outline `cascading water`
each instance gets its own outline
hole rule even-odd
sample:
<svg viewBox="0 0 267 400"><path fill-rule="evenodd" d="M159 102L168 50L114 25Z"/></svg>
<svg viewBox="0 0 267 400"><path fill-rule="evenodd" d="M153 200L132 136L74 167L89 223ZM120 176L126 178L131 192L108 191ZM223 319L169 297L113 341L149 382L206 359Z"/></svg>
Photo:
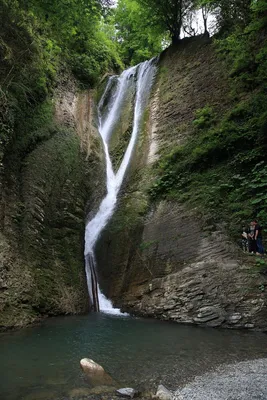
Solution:
<svg viewBox="0 0 267 400"><path fill-rule="evenodd" d="M97 280L96 263L94 253L94 249L97 239L111 217L115 207L118 193L122 184L125 173L130 162L131 158L141 125L143 115L149 96L156 70L156 60L154 59L140 64L125 71L118 78L113 76L109 80L105 91L99 103L98 109L99 127L99 131L103 141L106 160L107 194L101 203L98 211L94 218L87 223L85 234L85 257L87 281L90 298L95 310L111 313L119 314L121 310L113 308L112 303L100 292ZM133 126L131 137L118 171L114 173L109 153L108 143L117 122L120 117L120 112L123 102L127 95L129 89L134 83L136 86L135 105L134 109ZM108 104L107 111L104 113L104 105L107 96L115 80L117 79L115 92Z"/></svg>

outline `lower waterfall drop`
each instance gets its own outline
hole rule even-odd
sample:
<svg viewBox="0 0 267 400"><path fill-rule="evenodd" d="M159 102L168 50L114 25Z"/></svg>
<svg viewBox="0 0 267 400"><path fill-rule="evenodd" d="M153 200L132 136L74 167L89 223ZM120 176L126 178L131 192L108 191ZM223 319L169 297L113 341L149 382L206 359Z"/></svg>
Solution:
<svg viewBox="0 0 267 400"><path fill-rule="evenodd" d="M103 142L106 161L106 180L107 193L105 197L102 201L96 215L87 223L85 233L85 263L88 289L91 302L94 310L114 314L121 314L120 310L113 307L112 303L101 292L98 283L94 247L101 233L107 224L113 213L116 205L117 197L120 189L136 143L142 119L149 97L157 66L157 59L152 59L129 69L125 71L117 78L117 82L114 94L111 98L111 104L108 103L107 112L104 113L104 105L116 77L109 78L106 88L98 106L99 131ZM114 127L121 116L121 107L126 97L128 92L133 85L135 85L135 101L133 121L133 128L130 140L118 170L115 175L109 153L108 143L113 131Z"/></svg>

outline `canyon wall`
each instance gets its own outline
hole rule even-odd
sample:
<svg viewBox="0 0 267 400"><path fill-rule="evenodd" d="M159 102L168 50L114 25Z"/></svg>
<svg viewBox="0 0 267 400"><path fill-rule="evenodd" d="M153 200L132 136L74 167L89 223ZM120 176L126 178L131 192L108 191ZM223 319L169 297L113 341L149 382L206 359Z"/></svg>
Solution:
<svg viewBox="0 0 267 400"><path fill-rule="evenodd" d="M155 164L159 165L165 154L171 153L172 149L189 141L195 133L193 123L197 110L209 104L217 113L223 113L231 107L230 87L224 63L218 57L211 41L205 38L185 39L179 44L166 50L161 56L159 63L159 71L134 158L115 213L102 235L97 246L97 259L101 286L104 292L114 303L125 311L144 316L214 327L222 326L232 328L266 328L266 298L265 291L266 277L255 268L255 260L242 253L228 233L226 221L215 221L200 207L190 205L190 199L173 196L167 199L153 200L149 194L151 186L155 180Z"/></svg>
<svg viewBox="0 0 267 400"><path fill-rule="evenodd" d="M105 164L101 140L95 127L95 120L93 98L91 91L80 91L76 82L66 70L58 77L57 86L51 100L54 117L49 123L38 122L41 126L27 137L27 146L25 136L17 135L4 154L1 178L1 187L0 212L1 217L0 258L0 327L3 329L23 326L47 316L85 313L90 309L86 283L83 254L85 219L86 214L94 211L105 191Z"/></svg>

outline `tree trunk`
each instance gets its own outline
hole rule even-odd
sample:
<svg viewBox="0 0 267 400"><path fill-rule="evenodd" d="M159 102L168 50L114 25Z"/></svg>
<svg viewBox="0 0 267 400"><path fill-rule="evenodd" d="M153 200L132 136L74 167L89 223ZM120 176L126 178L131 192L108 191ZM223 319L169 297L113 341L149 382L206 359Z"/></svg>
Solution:
<svg viewBox="0 0 267 400"><path fill-rule="evenodd" d="M180 19L180 21L176 23L173 27L171 31L171 34L172 44L177 44L180 40L180 35L182 26L182 22Z"/></svg>
<svg viewBox="0 0 267 400"><path fill-rule="evenodd" d="M208 28L207 24L208 16L208 12L206 8L202 7L202 13L204 24L204 34L205 36L209 36Z"/></svg>
<svg viewBox="0 0 267 400"><path fill-rule="evenodd" d="M179 34L174 33L174 35L173 33L171 38L172 40L172 44L177 44L180 40L180 34Z"/></svg>

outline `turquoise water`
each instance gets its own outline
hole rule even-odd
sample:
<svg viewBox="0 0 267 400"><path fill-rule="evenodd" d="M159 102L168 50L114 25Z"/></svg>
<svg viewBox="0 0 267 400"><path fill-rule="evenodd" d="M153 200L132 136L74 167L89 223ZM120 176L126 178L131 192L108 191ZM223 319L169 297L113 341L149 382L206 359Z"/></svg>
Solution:
<svg viewBox="0 0 267 400"><path fill-rule="evenodd" d="M126 317L117 317L99 314L91 314L90 316L57 318L50 319L38 326L0 335L0 400L69 400L71 391L76 388L88 388L89 384L84 378L79 365L80 359L87 357L97 361L118 383L118 387L131 386L139 389L154 388L161 382L172 389L189 379L212 369L220 364L262 357L266 357L267 347L267 335L259 333L208 329L180 325L173 323Z"/></svg>

